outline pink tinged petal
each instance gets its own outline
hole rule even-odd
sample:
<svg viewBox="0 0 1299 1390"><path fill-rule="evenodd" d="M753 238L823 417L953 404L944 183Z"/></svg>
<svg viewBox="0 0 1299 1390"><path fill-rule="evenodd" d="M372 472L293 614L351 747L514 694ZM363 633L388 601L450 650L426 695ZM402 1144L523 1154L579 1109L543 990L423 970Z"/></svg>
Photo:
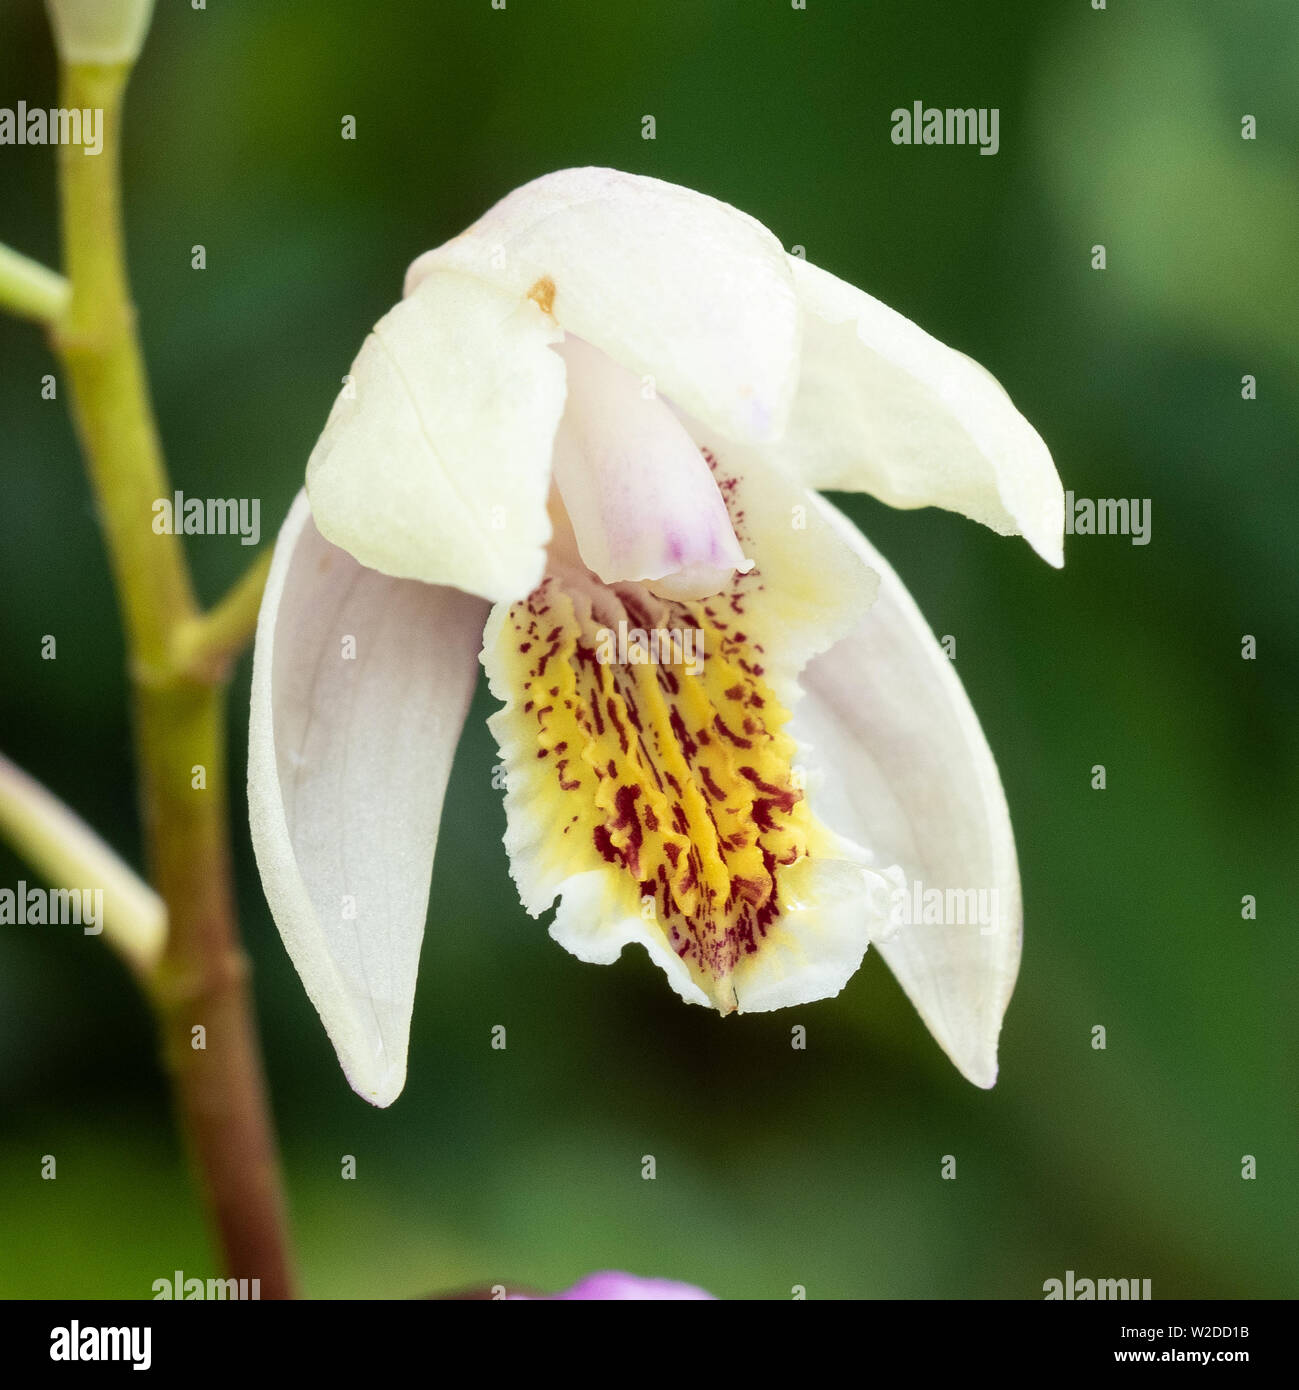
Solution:
<svg viewBox="0 0 1299 1390"><path fill-rule="evenodd" d="M460 236L417 259L407 274L408 295L437 267L450 267L542 304L564 330L587 341L639 376L653 376L659 393L727 437L739 440L773 440L783 431L797 379L800 323L791 274L778 240L755 219L706 195L652 178L601 168L578 168L551 173L510 193Z"/></svg>
<svg viewBox="0 0 1299 1390"><path fill-rule="evenodd" d="M940 1045L963 1074L981 1088L995 1084L1000 1024L1016 980L1021 948L1021 895L1014 842L1007 806L993 757L962 685L897 574L841 513L822 503L864 560L882 577L877 602L853 633L810 664L804 674L805 697L795 712L794 724L811 749L811 769L825 769L821 811L835 828L871 850L880 868L900 864L909 888L949 890L983 891L993 912L989 926L910 922L877 946Z"/></svg>
<svg viewBox="0 0 1299 1390"><path fill-rule="evenodd" d="M663 597L681 599L705 598L717 593L735 574L752 568L739 545L711 469L681 422L664 403L645 391L639 378L587 343L569 336L558 350L566 363L567 404L555 440L554 475L584 563L604 582L656 580L650 587Z"/></svg>
<svg viewBox="0 0 1299 1390"><path fill-rule="evenodd" d="M789 428L780 445L780 457L813 488L868 492L895 507L938 506L958 511L1002 534L1022 534L1051 565L1063 564L1063 491L1047 447L994 378L973 360L939 342L911 321L855 287L797 258L790 258L804 317L801 377Z"/></svg>
<svg viewBox="0 0 1299 1390"><path fill-rule="evenodd" d="M279 535L256 635L250 720L249 800L252 837L266 897L284 942L333 1043L352 1089L378 1107L391 1104L403 1087L413 996L440 814L452 760L474 686L486 603L452 589L392 578L366 568L319 535L304 494L299 494Z"/></svg>

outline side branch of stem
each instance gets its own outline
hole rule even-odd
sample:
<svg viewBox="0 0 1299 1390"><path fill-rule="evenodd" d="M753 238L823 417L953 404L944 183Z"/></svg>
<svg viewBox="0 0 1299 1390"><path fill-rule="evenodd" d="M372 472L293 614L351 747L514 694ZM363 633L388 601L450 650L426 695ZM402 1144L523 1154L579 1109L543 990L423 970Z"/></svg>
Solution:
<svg viewBox="0 0 1299 1390"><path fill-rule="evenodd" d="M19 317L47 323L56 321L67 307L70 296L70 286L62 276L7 246L0 244L0 308Z"/></svg>
<svg viewBox="0 0 1299 1390"><path fill-rule="evenodd" d="M171 659L175 670L197 680L220 681L227 675L230 664L246 646L255 631L262 595L270 567L272 553L269 549L262 552L218 604L204 614L184 621L176 627Z"/></svg>
<svg viewBox="0 0 1299 1390"><path fill-rule="evenodd" d="M0 754L0 833L24 859L54 886L78 889L89 886L103 891L103 917L99 925L105 940L116 950L137 977L145 981L163 954L166 935L166 910L160 897L133 872L87 824L47 789Z"/></svg>

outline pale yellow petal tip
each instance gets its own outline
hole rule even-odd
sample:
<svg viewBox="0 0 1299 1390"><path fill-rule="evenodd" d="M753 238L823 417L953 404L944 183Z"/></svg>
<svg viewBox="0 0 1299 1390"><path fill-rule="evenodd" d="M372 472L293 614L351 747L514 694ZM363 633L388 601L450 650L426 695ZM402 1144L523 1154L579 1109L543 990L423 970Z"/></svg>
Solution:
<svg viewBox="0 0 1299 1390"><path fill-rule="evenodd" d="M379 1109L386 1109L403 1093L407 1077L409 1038L409 1021L389 1020L389 1042L379 1041L366 1027L357 1008L367 1008L365 1001L353 998L328 1016L316 1005L347 1083L359 1097Z"/></svg>
<svg viewBox="0 0 1299 1390"><path fill-rule="evenodd" d="M964 1079L980 1089L987 1090L993 1089L999 1077L999 1041L1001 1021L997 1022L995 1034L989 1042L976 1038L954 1037L947 1033L943 1024L924 1016L921 1010L922 1018L931 1035L951 1063Z"/></svg>
<svg viewBox="0 0 1299 1390"><path fill-rule="evenodd" d="M376 1108L385 1109L391 1106L404 1090L407 1072L405 1059L382 1068L376 1067L375 1063L368 1060L363 1066L359 1066L343 1057L340 1052L339 1060L349 1085L356 1094Z"/></svg>
<svg viewBox="0 0 1299 1390"><path fill-rule="evenodd" d="M970 1060L964 1065L953 1059L958 1069L965 1078L980 1089L989 1090L995 1086L1000 1071L995 1049L990 1056Z"/></svg>
<svg viewBox="0 0 1299 1390"><path fill-rule="evenodd" d="M1063 539L1063 521L1043 527L1035 527L1031 530L1022 532L1034 552L1055 569L1062 569L1064 564Z"/></svg>
<svg viewBox="0 0 1299 1390"><path fill-rule="evenodd" d="M1045 444L1026 420L1023 425L1032 435L1037 447L1030 452L1038 458L1019 480L1021 485L1031 480L1026 496L1006 498L1003 488L1003 500L1014 517L1021 533L1035 552L1053 568L1060 569L1064 563L1064 491L1052 458Z"/></svg>
<svg viewBox="0 0 1299 1390"><path fill-rule="evenodd" d="M927 1029L948 1059L965 1080L983 1090L992 1090L999 1077L999 1043L1005 1011L1010 1001L1009 989L995 1018L971 1016L949 1006L957 1000L948 999L946 1008L941 994L927 999L914 980L908 981L899 975L898 962L895 958L887 962L902 982ZM973 989L978 981L969 981Z"/></svg>

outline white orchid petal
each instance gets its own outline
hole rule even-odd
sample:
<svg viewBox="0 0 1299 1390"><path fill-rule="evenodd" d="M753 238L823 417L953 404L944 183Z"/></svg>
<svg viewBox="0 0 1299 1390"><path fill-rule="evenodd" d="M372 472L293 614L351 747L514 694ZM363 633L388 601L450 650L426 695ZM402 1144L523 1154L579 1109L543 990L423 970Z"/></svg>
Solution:
<svg viewBox="0 0 1299 1390"><path fill-rule="evenodd" d="M821 503L857 552L881 577L879 598L854 632L810 664L802 677L806 696L795 712L794 731L812 748L811 766L825 770L823 812L830 824L870 850L878 867L900 865L910 886L918 880L926 889L984 891L997 909L988 926L907 923L877 946L938 1042L967 1079L984 1088L996 1082L999 1028L1017 976L1021 944L1021 896L1013 835L1000 779L991 753L963 687L899 577L845 516Z"/></svg>
<svg viewBox="0 0 1299 1390"><path fill-rule="evenodd" d="M475 682L485 603L455 590L387 577L363 566L322 538L313 523L305 494L298 495L278 539L257 628L250 713L249 798L252 838L267 899L291 958L328 1032L352 1089L379 1107L392 1103L404 1085L410 1018L439 820L454 753Z"/></svg>
<svg viewBox="0 0 1299 1390"><path fill-rule="evenodd" d="M869 492L894 507L909 508L933 505L957 511L1003 534L1022 534L1051 565L1062 565L1063 491L1046 445L992 376L971 359L939 342L911 321L855 287L797 258L790 258L804 318L801 377L789 428L779 447L781 459L796 467L810 487Z"/></svg>
<svg viewBox="0 0 1299 1390"><path fill-rule="evenodd" d="M550 523L547 511L552 443L565 398L564 367L549 345L562 336L538 307L464 275L438 271L379 321L361 349L307 466L307 485L313 516L322 535L368 567L392 576L448 585L495 600L516 598L530 591L543 573Z"/></svg>
<svg viewBox="0 0 1299 1390"><path fill-rule="evenodd" d="M740 440L771 440L783 430L797 378L799 321L792 280L779 241L755 219L706 195L652 178L601 168L578 168L551 173L510 193L460 236L417 259L407 274L408 294L435 268L448 267L472 274L519 297L532 295L566 331L587 341L636 374L652 378L657 391L725 435Z"/></svg>
<svg viewBox="0 0 1299 1390"><path fill-rule="evenodd" d="M677 417L658 398L644 396L639 379L592 346L570 336L559 349L567 371L567 403L555 442L554 475L584 563L604 582L652 580L653 591L669 598L707 597L718 592L737 570L751 569L734 535L725 504L709 466Z"/></svg>

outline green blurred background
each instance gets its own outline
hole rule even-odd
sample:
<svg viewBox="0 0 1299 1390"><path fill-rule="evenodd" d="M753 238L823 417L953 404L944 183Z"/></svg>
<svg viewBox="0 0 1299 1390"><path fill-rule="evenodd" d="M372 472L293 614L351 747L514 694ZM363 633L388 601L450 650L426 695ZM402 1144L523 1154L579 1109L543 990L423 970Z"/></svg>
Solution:
<svg viewBox="0 0 1299 1390"><path fill-rule="evenodd" d="M260 496L268 542L301 482L305 459L365 330L397 298L407 261L458 231L511 187L553 168L593 162L656 175L719 195L993 369L1051 446L1065 484L1079 495L1152 498L1152 542L1072 537L1063 573L958 516L845 504L909 582L936 633L957 636L958 667L998 758L1017 829L1026 907L1024 968L1004 1027L1001 1082L985 1094L958 1077L875 956L835 1002L730 1020L680 1004L639 952L606 969L572 960L519 907L507 875L481 690L447 799L404 1096L382 1113L351 1094L266 912L236 799L239 889L306 1293L318 1296L400 1296L501 1279L557 1288L604 1266L693 1280L724 1296L1037 1297L1052 1276L1150 1277L1156 1297L1299 1294L1296 1242L1296 674L1299 363L1299 10L1288 0L1212 4L1070 0L808 0L658 0L653 4L373 0L162 0L130 98L126 173L132 270L174 484L191 495ZM217 1272L169 1116L148 1018L114 958L76 931L9 927L0 932L0 1294L147 1296L156 1277ZM0 461L3 465L0 744L136 859L139 845L117 613L64 400L41 401L40 376L57 368L36 328L0 322ZM50 151L0 148L0 239L53 262L58 238ZM0 106L56 100L47 21L37 0L2 0ZM1001 153L891 145L889 111L912 102L1001 109ZM203 596L216 598L250 553L215 536L188 542ZM248 660L232 697L233 783L242 783ZM25 871L0 849L0 885ZM58 1181L39 1180L44 1153L58 1156ZM58 636L58 661L39 659L44 633ZM492 1025L508 1026L508 1051L490 1050ZM1090 790L1092 764L1107 765L1108 790ZM790 1050L792 1024L807 1026L807 1051Z"/></svg>

